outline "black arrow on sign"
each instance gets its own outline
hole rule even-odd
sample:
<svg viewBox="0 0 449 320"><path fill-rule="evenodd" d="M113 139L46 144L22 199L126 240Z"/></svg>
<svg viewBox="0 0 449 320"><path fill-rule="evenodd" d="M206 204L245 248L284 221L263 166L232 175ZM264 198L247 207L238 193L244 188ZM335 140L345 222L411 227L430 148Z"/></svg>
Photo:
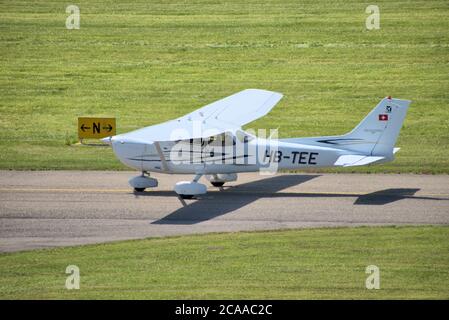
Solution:
<svg viewBox="0 0 449 320"><path fill-rule="evenodd" d="M102 127L103 129L108 131L109 133L113 128L109 123L107 127Z"/></svg>
<svg viewBox="0 0 449 320"><path fill-rule="evenodd" d="M81 127L80 127L83 132L86 132L84 131L90 129L90 127L86 127L83 123Z"/></svg>

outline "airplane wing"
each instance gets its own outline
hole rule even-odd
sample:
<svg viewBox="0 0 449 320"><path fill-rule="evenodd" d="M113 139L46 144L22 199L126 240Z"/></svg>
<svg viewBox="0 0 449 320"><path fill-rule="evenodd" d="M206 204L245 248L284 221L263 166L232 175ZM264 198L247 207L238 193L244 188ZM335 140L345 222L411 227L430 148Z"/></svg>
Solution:
<svg viewBox="0 0 449 320"><path fill-rule="evenodd" d="M341 155L334 164L336 166L341 166L345 167L354 166L359 166L368 164L376 162L385 159L385 157L374 156L354 155Z"/></svg>
<svg viewBox="0 0 449 320"><path fill-rule="evenodd" d="M191 118L195 120L213 120L229 126L240 127L257 119L266 115L279 101L282 97L282 94L275 92L257 89L247 89L205 106L183 117L184 118Z"/></svg>
<svg viewBox="0 0 449 320"><path fill-rule="evenodd" d="M266 115L278 102L282 98L282 94L275 92L257 89L247 89L212 103L190 113L177 119L156 125L147 127L117 136L117 138L123 137L137 141L173 141L191 139L204 138L220 134L229 131L233 132L246 124Z"/></svg>

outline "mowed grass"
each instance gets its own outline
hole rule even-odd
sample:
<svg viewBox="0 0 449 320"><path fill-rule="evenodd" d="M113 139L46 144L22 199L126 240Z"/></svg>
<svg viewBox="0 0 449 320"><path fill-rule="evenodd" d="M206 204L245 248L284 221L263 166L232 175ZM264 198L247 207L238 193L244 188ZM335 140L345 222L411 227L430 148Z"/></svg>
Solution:
<svg viewBox="0 0 449 320"><path fill-rule="evenodd" d="M449 299L449 227L430 227L372 227L317 229L263 232L215 234L129 241L106 244L33 251L0 255L0 299L106 299L110 298L161 299L353 299ZM69 264L80 267L80 290L65 290L66 268ZM366 267L374 264L380 269L380 290L369 290L365 288Z"/></svg>
<svg viewBox="0 0 449 320"><path fill-rule="evenodd" d="M109 148L75 147L78 116L116 116L119 133L154 124L180 116L206 104L246 88L260 88L282 92L286 96L268 116L251 124L247 128L279 128L280 137L309 136L341 134L350 130L386 95L414 101L397 144L402 148L395 161L389 164L353 169L349 171L381 172L449 173L449 5L447 1L376 1L381 13L381 30L365 29L366 7L372 2L358 1L291 0L279 1L94 1L77 1L81 11L81 30L69 30L65 27L67 1L0 1L0 169L123 169Z"/></svg>

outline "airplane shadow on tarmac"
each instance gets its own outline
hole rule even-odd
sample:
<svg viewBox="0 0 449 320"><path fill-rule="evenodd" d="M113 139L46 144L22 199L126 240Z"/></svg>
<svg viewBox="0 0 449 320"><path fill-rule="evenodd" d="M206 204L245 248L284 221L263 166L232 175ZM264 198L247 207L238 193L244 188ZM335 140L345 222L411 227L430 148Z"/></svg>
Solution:
<svg viewBox="0 0 449 320"><path fill-rule="evenodd" d="M407 198L430 200L447 200L447 199L413 196L420 189L416 188L408 188L386 189L363 195L346 193L313 193L279 192L282 190L311 180L321 175L282 175L247 183L221 189L221 191L208 191L210 192L196 201L188 203L180 199L184 206L159 220L152 222L152 224L180 224L185 225L194 224L209 220L233 211L245 206L261 198L296 197L327 198L334 197L338 198L347 197L351 197L356 198L354 205L383 205ZM148 195L154 194L156 192L150 192Z"/></svg>
<svg viewBox="0 0 449 320"><path fill-rule="evenodd" d="M275 197L277 192L282 190L308 181L320 176L321 175L282 175L229 187L222 188L215 191L210 191L199 200L188 204L182 201L184 206L165 217L152 223L153 224L193 224L212 219L243 207L261 198L271 197Z"/></svg>

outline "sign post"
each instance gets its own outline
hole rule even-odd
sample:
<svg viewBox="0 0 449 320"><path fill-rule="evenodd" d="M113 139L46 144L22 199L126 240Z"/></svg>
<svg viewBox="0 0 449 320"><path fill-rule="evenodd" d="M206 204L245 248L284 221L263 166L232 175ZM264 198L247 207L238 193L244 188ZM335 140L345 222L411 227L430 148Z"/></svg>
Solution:
<svg viewBox="0 0 449 320"><path fill-rule="evenodd" d="M83 139L98 139L107 137L112 136L116 134L116 118L104 118L82 117L78 117L78 137L81 143Z"/></svg>

